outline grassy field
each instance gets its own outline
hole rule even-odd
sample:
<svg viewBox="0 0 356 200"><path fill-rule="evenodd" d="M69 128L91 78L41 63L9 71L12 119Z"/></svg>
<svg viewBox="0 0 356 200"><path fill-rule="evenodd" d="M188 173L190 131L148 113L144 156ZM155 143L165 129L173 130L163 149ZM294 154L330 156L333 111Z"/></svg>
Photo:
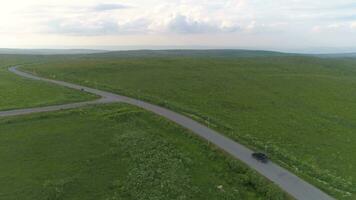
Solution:
<svg viewBox="0 0 356 200"><path fill-rule="evenodd" d="M16 56L0 56L0 110L7 110L19 108L37 107L40 106L61 104L65 103L74 102L84 101L86 100L95 99L96 97L92 95L49 84L37 81L34 81L22 78L9 72L8 72L7 68L12 65L30 62L34 62L34 57Z"/></svg>
<svg viewBox="0 0 356 200"><path fill-rule="evenodd" d="M71 61L65 60L48 59L48 64L27 66L25 69L35 74L83 84L150 101L177 110L217 129L238 141L260 150L266 150L274 160L315 184L332 195L341 199L356 199L356 157L354 153L356 149L356 77L356 61L351 59L325 59L297 56L260 56L250 57L220 56L207 58L190 56L176 57L172 55L166 56L147 56L142 58L112 54L71 57Z"/></svg>
<svg viewBox="0 0 356 200"><path fill-rule="evenodd" d="M122 104L102 105L66 111L18 117L0 119L0 199L13 200L69 200L73 199L114 200L121 199L130 200L205 199L255 199L265 200L290 199L283 192L256 173L250 170L244 165L199 139L184 129L170 122L150 113L134 107Z"/></svg>

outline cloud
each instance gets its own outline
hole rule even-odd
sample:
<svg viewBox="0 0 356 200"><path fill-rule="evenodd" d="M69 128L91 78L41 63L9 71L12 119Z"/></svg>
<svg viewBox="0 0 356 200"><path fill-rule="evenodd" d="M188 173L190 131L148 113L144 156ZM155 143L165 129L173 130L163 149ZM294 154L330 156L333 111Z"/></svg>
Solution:
<svg viewBox="0 0 356 200"><path fill-rule="evenodd" d="M111 20L91 21L74 20L56 19L57 20L53 20L48 23L48 28L45 32L56 34L75 35L81 36L100 35L109 35L114 34L118 32L118 25L115 21Z"/></svg>
<svg viewBox="0 0 356 200"><path fill-rule="evenodd" d="M179 14L179 15L174 16L169 22L167 25L168 30L178 33L202 33L206 32L215 31L215 27L205 22L201 22L193 20L188 19L188 17Z"/></svg>
<svg viewBox="0 0 356 200"><path fill-rule="evenodd" d="M229 33L241 31L241 28L231 21L221 21L219 20L213 21L205 19L195 18L180 14L172 15L169 19L161 18L157 18L144 16L140 16L131 18L121 18L113 16L111 18L106 15L102 16L101 14L93 14L93 17L89 18L86 15L67 18L59 18L53 19L46 23L44 32L55 34L59 34L81 36L115 35L144 34L164 34L168 33L183 34L201 34L224 33Z"/></svg>
<svg viewBox="0 0 356 200"><path fill-rule="evenodd" d="M321 25L314 26L312 29L312 32L317 33L332 33L330 32L349 33L351 29L351 31L356 30L356 22L352 22L348 23L336 23Z"/></svg>
<svg viewBox="0 0 356 200"><path fill-rule="evenodd" d="M350 28L354 30L356 30L356 22L352 22L350 25Z"/></svg>
<svg viewBox="0 0 356 200"><path fill-rule="evenodd" d="M258 0L221 0L217 1L205 0L169 0L63 0L59 1L47 0L13 0L2 2L0 9L0 35L4 35L8 38L13 37L15 42L19 38L32 44L30 37L22 37L22 35L36 35L40 39L36 42L41 43L42 35L51 38L71 38L70 42L76 43L81 40L90 41L100 43L100 39L96 40L95 38L115 38L114 43L122 37L124 42L137 44L144 40L149 44L159 44L164 42L170 44L185 41L189 44L193 43L202 45L211 44L252 44L256 46L261 44L282 45L290 45L290 43L279 42L281 37L298 45L326 44L331 45L348 45L356 42L356 23L356 5L355 0L326 0L322 1L294 0L287 1L279 0L265 0L263 4ZM132 35L130 41L125 39ZM139 37L146 38L138 41ZM53 40L54 44L58 40Z"/></svg>
<svg viewBox="0 0 356 200"><path fill-rule="evenodd" d="M170 32L184 34L208 33L227 32L235 32L239 30L241 29L237 26L229 24L224 24L221 22L218 24L206 21L203 21L192 19L186 16L181 14L178 14L174 16L174 17L170 19L166 25L166 29Z"/></svg>
<svg viewBox="0 0 356 200"><path fill-rule="evenodd" d="M108 3L100 3L102 4L98 4L95 6L93 8L94 11L102 12L103 11L108 11L124 9L130 8L130 6L125 5L121 4L113 3L115 4L111 3L112 4Z"/></svg>
<svg viewBox="0 0 356 200"><path fill-rule="evenodd" d="M69 20L65 19L61 19L53 20L48 23L48 28L46 32L54 34L59 34L79 36L92 36L113 35L140 34L147 33L149 24L149 21L144 19L140 18L139 19L135 19L121 23L120 23L115 19L86 20L73 19Z"/></svg>
<svg viewBox="0 0 356 200"><path fill-rule="evenodd" d="M118 25L118 30L117 34L122 34L120 35L129 34L148 34L146 33L150 32L149 27L151 23L149 20L142 18L136 18L138 19L133 19L129 21L127 21Z"/></svg>

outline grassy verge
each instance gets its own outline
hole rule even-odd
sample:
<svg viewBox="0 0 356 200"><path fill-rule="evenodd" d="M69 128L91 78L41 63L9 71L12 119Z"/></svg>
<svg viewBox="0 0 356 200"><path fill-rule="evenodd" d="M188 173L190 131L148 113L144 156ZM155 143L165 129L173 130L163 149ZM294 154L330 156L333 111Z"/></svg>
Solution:
<svg viewBox="0 0 356 200"><path fill-rule="evenodd" d="M97 98L96 96L82 92L76 91L66 88L38 81L29 80L18 76L8 71L8 67L14 65L17 63L21 63L20 58L17 62L15 58L12 60L7 60L0 56L1 61L0 62L0 110L9 110L22 108L35 107L54 105L91 100Z"/></svg>
<svg viewBox="0 0 356 200"><path fill-rule="evenodd" d="M211 146L180 127L166 120L137 108L121 104L112 105L96 106L73 110L19 117L6 118L0 119L0 159L2 163L0 167L0 198L9 200L16 199L28 200L53 199L101 199L105 200L124 199L251 199L290 199L275 186L239 162Z"/></svg>
<svg viewBox="0 0 356 200"><path fill-rule="evenodd" d="M107 56L103 59L95 56L89 56L84 59L79 57L73 59L69 62L62 62L54 59L48 61L47 65L27 66L27 70L45 76L78 83L107 90L145 100L174 109L200 121L253 148L267 151L274 160L315 184L335 197L343 199L355 199L356 189L356 169L356 157L352 155L356 148L356 137L354 133L356 128L356 77L356 61L351 59L323 59L307 57L239 58L177 58L171 57L149 58L119 58Z"/></svg>

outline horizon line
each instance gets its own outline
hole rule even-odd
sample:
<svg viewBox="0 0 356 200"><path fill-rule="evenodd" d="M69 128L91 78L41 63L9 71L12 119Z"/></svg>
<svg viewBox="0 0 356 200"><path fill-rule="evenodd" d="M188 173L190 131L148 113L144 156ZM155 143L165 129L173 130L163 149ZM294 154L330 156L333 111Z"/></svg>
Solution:
<svg viewBox="0 0 356 200"><path fill-rule="evenodd" d="M91 46L46 46L10 47L0 47L0 50L17 51L81 51L100 51L104 52L127 51L160 51L179 50L195 50L199 51L208 50L234 50L257 51L266 51L282 53L310 54L349 54L356 53L356 47L312 47L283 49L277 48L264 48L242 47L216 46L198 45L191 46L185 45L126 45L118 46L120 45L108 46Z"/></svg>

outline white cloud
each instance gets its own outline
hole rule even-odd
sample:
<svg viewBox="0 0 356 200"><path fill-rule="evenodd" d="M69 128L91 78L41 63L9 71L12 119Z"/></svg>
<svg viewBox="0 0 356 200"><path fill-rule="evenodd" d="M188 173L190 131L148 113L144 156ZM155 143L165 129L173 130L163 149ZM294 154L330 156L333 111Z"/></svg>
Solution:
<svg viewBox="0 0 356 200"><path fill-rule="evenodd" d="M351 30L352 29L355 29L356 31L356 22L352 22L350 25Z"/></svg>
<svg viewBox="0 0 356 200"><path fill-rule="evenodd" d="M83 41L100 42L97 37L117 38L112 39L113 43L121 38L133 36L137 38L130 41L134 44L142 38L152 39L151 44L159 44L159 37L164 38L168 41L172 38L171 43L178 45L177 38L173 39L173 35L181 35L182 40L191 42L195 38L200 45L211 44L211 40L196 39L196 35L202 38L215 38L217 46L222 43L240 45L242 41L251 46L257 46L256 41L270 42L273 47L276 38L285 38L299 45L308 45L315 40L309 34L318 35L318 40L331 45L339 45L348 44L352 41L356 42L356 37L353 33L356 28L356 3L352 0L328 0L320 1L298 0L266 0L262 2L258 0L221 0L217 1L205 0L100 0L63 0L59 1L47 0L0 0L0 38L20 38L27 43L31 43L31 37L23 38L23 35L36 35L36 39L43 36L64 38L62 39L68 41L68 36L76 38L69 41ZM325 33L335 35L328 37L324 36ZM298 42L296 38L302 38ZM53 40L54 44L59 40Z"/></svg>
<svg viewBox="0 0 356 200"><path fill-rule="evenodd" d="M345 34L350 33L350 29L356 29L356 22L352 22L350 23L334 23L322 25L318 25L313 27L312 30L312 32L317 33L325 33L323 34L330 33L334 33Z"/></svg>
<svg viewBox="0 0 356 200"><path fill-rule="evenodd" d="M106 18L98 17L93 19L89 19L82 17L55 19L48 22L46 28L43 32L55 34L75 35L79 36L114 35L137 34L160 34L164 33L185 34L230 33L240 31L240 27L230 22L222 21L218 21L214 22L207 20L204 21L200 19L193 19L181 14L176 14L170 18L163 20L155 18L148 18L142 17L122 20L121 22L119 18Z"/></svg>

